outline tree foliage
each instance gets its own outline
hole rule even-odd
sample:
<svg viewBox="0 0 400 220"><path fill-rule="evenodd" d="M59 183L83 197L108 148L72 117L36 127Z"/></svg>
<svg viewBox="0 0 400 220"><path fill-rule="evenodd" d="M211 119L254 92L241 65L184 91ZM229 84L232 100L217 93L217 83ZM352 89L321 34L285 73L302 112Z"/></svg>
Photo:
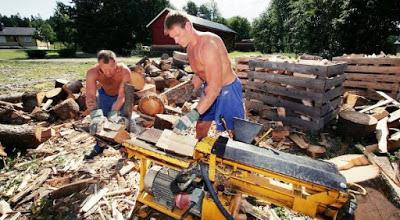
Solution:
<svg viewBox="0 0 400 220"><path fill-rule="evenodd" d="M235 16L228 19L227 24L230 28L237 32L237 40L239 41L243 39L248 39L250 38L251 30L251 25L247 18L239 16Z"/></svg>
<svg viewBox="0 0 400 220"><path fill-rule="evenodd" d="M195 3L192 1L188 1L186 5L186 6L183 7L183 11L184 10L189 14L195 16L199 15L198 14L198 8L196 4L197 3Z"/></svg>
<svg viewBox="0 0 400 220"><path fill-rule="evenodd" d="M76 48L76 42L75 44L76 39L77 31L75 26L74 13L73 7L66 5L61 2L57 2L56 8L54 14L50 17L48 22L52 27L56 34L57 41L61 42L68 48Z"/></svg>
<svg viewBox="0 0 400 220"><path fill-rule="evenodd" d="M122 0L118 1L108 0L71 0L75 5L75 23L77 30L77 41L82 47L83 51L94 52L103 48L108 48L120 53L124 53L134 47L136 43L150 43L150 33L146 26L160 11L169 5L169 0Z"/></svg>
<svg viewBox="0 0 400 220"><path fill-rule="evenodd" d="M376 0L368 0L366 1L356 0L272 0L271 4L265 12L253 22L253 32L257 49L266 52L287 52L319 54L327 57L344 53L378 53L382 50L386 52L393 52L393 36L399 35L400 11L400 2L397 0L388 0L384 1Z"/></svg>

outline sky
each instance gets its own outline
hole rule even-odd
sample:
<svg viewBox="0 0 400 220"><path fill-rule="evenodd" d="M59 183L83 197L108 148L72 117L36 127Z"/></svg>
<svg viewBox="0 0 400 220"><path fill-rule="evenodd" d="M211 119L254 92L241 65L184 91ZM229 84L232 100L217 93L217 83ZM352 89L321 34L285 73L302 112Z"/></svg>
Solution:
<svg viewBox="0 0 400 220"><path fill-rule="evenodd" d="M36 16L39 15L43 18L48 19L53 13L56 5L56 1L60 1L67 4L71 1L69 0L0 0L0 14L9 16L15 14L19 13L23 17L29 17L32 15ZM271 0L216 0L219 9L223 17L227 18L238 15L248 18L251 21L265 11L270 1ZM180 9L186 4L187 0L169 0L177 9ZM210 2L208 0L193 0L198 6L204 3Z"/></svg>

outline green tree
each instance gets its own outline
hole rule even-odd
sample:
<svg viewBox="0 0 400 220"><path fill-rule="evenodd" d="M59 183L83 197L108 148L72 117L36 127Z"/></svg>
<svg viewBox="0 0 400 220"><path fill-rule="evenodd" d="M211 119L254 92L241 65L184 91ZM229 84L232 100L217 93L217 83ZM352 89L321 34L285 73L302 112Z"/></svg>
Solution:
<svg viewBox="0 0 400 220"><path fill-rule="evenodd" d="M196 16L198 15L198 8L196 4L192 1L188 1L186 5L186 6L183 7L183 11L184 9L188 14Z"/></svg>
<svg viewBox="0 0 400 220"><path fill-rule="evenodd" d="M32 16L30 20L31 20L30 25L36 29L34 36L36 39L48 41L51 43L53 43L56 39L56 35L50 24L45 20L39 17L34 17Z"/></svg>
<svg viewBox="0 0 400 220"><path fill-rule="evenodd" d="M202 4L198 9L198 16L205 19L210 20L211 20L212 16L211 14L212 14L211 10L209 8L206 4Z"/></svg>
<svg viewBox="0 0 400 220"><path fill-rule="evenodd" d="M239 41L243 39L248 39L250 38L251 30L251 26L250 22L246 18L239 16L235 16L230 18L229 18L227 23L230 28L237 32L237 40Z"/></svg>
<svg viewBox="0 0 400 220"><path fill-rule="evenodd" d="M105 48L114 50L119 53L125 53L134 47L137 42L143 44L150 43L150 33L146 25L149 22L163 9L169 6L169 0L148 0L144 1L128 0L112 1L114 0L71 0L74 4L75 17L74 17L77 30L77 42L81 45L83 50L89 52L96 52L97 50Z"/></svg>
<svg viewBox="0 0 400 220"><path fill-rule="evenodd" d="M76 48L76 39L77 31L75 25L75 23L73 17L74 12L72 7L64 4L61 2L57 2L56 8L54 14L50 17L48 22L52 27L55 33L56 33L56 37L57 41L61 42L68 48Z"/></svg>

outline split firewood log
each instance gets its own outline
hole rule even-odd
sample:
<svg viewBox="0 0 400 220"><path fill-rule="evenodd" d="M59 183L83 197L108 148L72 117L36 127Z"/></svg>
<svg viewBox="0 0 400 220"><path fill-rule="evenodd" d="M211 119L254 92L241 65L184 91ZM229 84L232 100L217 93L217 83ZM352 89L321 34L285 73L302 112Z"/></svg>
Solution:
<svg viewBox="0 0 400 220"><path fill-rule="evenodd" d="M79 106L75 101L73 98L69 98L67 99L53 107L52 109L59 118L63 120L74 118L78 115L79 110Z"/></svg>
<svg viewBox="0 0 400 220"><path fill-rule="evenodd" d="M161 70L163 71L167 71L171 69L171 63L169 61L165 60L161 60L159 65Z"/></svg>
<svg viewBox="0 0 400 220"><path fill-rule="evenodd" d="M144 67L145 71L145 73L151 76L151 77L155 77L160 75L161 74L161 70L156 66L150 63L151 64L148 64Z"/></svg>
<svg viewBox="0 0 400 220"><path fill-rule="evenodd" d="M157 114L162 114L164 111L164 104L158 96L158 95L153 93L149 93L140 99L138 107L139 107L140 112L141 112L147 115L154 116Z"/></svg>
<svg viewBox="0 0 400 220"><path fill-rule="evenodd" d="M139 91L143 89L145 84L145 82L144 75L142 73L133 71L130 73L131 79L130 83L133 87L134 85L135 90Z"/></svg>

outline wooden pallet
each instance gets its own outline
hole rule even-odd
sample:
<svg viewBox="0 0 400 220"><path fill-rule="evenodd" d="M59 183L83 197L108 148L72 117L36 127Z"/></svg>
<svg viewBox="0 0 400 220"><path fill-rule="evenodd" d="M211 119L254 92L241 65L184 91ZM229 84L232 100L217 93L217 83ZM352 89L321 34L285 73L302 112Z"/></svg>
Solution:
<svg viewBox="0 0 400 220"><path fill-rule="evenodd" d="M333 60L336 61L347 62L347 67L345 71L346 79L344 85L346 90L365 96L372 99L379 99L379 96L376 96L375 91L383 91L394 98L395 98L399 95L400 87L400 58L389 58L391 57L374 58L355 56L343 56L339 57L334 57Z"/></svg>
<svg viewBox="0 0 400 220"><path fill-rule="evenodd" d="M336 63L322 64L321 61L302 61L299 63L284 61L274 61L253 60L249 61L248 82L245 90L246 106L256 111L261 118L277 121L282 121L285 125L294 126L306 130L316 131L320 130L330 121L336 117L344 90L343 83L345 79L344 70L347 64L341 63Z"/></svg>

